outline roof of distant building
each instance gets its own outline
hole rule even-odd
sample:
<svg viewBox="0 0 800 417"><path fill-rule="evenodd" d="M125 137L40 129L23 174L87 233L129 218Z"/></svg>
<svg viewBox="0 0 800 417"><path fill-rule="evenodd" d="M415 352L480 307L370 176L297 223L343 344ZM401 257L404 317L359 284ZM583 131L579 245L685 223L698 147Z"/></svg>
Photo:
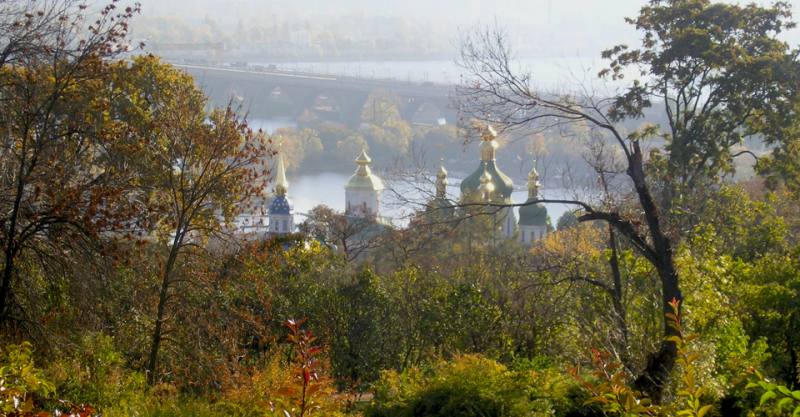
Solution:
<svg viewBox="0 0 800 417"><path fill-rule="evenodd" d="M289 215L293 214L294 207L292 202L289 198L285 196L276 196L270 204L268 212L269 215Z"/></svg>
<svg viewBox="0 0 800 417"><path fill-rule="evenodd" d="M371 160L363 148L361 155L356 159L356 163L359 165L354 175L350 177L345 186L345 190L364 191L382 191L384 187L382 180L377 176L372 173L368 165L370 164Z"/></svg>

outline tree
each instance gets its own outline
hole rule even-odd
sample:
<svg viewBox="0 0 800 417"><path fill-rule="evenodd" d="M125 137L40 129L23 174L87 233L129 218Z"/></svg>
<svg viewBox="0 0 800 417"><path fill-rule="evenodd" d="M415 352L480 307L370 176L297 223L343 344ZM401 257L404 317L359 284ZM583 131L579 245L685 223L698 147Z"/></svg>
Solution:
<svg viewBox="0 0 800 417"><path fill-rule="evenodd" d="M402 102L399 97L384 90L379 89L371 93L367 100L362 113L362 120L367 123L383 128L393 127L402 122L399 111Z"/></svg>
<svg viewBox="0 0 800 417"><path fill-rule="evenodd" d="M556 230L560 231L565 229L577 227L577 223L578 225L576 214L570 211L566 211L559 217L557 221Z"/></svg>
<svg viewBox="0 0 800 417"><path fill-rule="evenodd" d="M666 166L663 189L666 193L661 205L669 206L682 190L692 188L734 171L732 148L748 137L761 136L770 144L781 138L781 127L796 126L791 115L797 105L797 75L800 68L796 59L800 50L790 50L789 45L776 37L784 30L793 28L789 3L777 2L770 8L763 8L753 3L745 6L712 3L708 0L658 0L642 8L637 18L625 20L644 33L642 48L630 49L625 45L619 45L603 52L603 58L611 60L609 68L600 71L600 76L622 79L627 71L634 71L649 81L635 80L617 96L608 110L609 120L613 122L642 118L644 110L652 105L655 100L662 100L668 126L654 133L666 140L664 149Z"/></svg>
<svg viewBox="0 0 800 417"><path fill-rule="evenodd" d="M335 149L332 149L332 154L341 160L349 162L355 159L360 153L363 150L370 149L367 143L359 133L354 133L337 143Z"/></svg>
<svg viewBox="0 0 800 417"><path fill-rule="evenodd" d="M131 90L124 96L139 102L141 113L125 112L133 124L147 126L140 140L147 144L136 161L143 176L143 188L149 191L154 204L165 208L153 231L153 237L165 251L158 255L160 284L157 299L157 308L147 368L150 384L157 380L159 350L166 336L170 306L184 296L179 292L188 288L177 284L192 280L191 257L203 251L209 237L224 240L234 217L250 209L250 198L260 194L265 185L265 172L258 167L266 166L266 157L271 153L265 142L256 140L246 123L231 109L217 109L208 114L205 110L207 101L190 76L173 69L152 56L136 58L126 71L133 78L120 84Z"/></svg>
<svg viewBox="0 0 800 417"><path fill-rule="evenodd" d="M781 30L794 26L781 20L790 16L788 5L779 2L770 10L752 5L743 8L699 0L655 0L642 9L638 18L628 20L645 33L642 49L628 52L624 45L605 52L604 57L613 59L609 70L600 73L620 78L628 66L640 66L642 76L648 75L653 80L648 83L635 80L619 94L611 97L595 95L588 84L576 92L546 94L533 89L530 74L519 74L512 68L513 60L503 31L478 30L461 38L461 66L468 78L466 83L458 87L459 109L466 115L485 119L491 115L504 129L537 126L542 130L555 128L577 139L608 137L620 151L626 188L618 194L623 197L630 189L632 201L621 205L622 198L603 201L579 200L559 201L577 205L585 211L577 218L581 222L600 220L606 222L653 265L659 277L662 312L671 313L670 301L683 299L680 276L675 264L674 247L677 237L664 213L680 191L730 171L731 147L744 136L770 132L765 127L769 118L783 111L792 99L792 84L798 77L793 51L774 38ZM658 351L648 354L646 364L636 381L636 387L659 404L677 355L675 343L663 340ZM641 118L656 96L666 101L664 108L670 124L668 133L650 125L626 135L615 123L628 119ZM641 142L656 135L666 137L667 143L661 160L656 154L648 163ZM648 170L660 160L668 165L662 176ZM676 330L663 321L663 338L677 336ZM660 207L653 190L667 190Z"/></svg>
<svg viewBox="0 0 800 417"><path fill-rule="evenodd" d="M308 214L307 219L300 227L305 233L344 254L347 261L353 261L362 258L380 245L386 226L381 223L373 216L356 216L339 213L322 204L311 209Z"/></svg>
<svg viewBox="0 0 800 417"><path fill-rule="evenodd" d="M87 25L86 2L74 0L48 0L36 2L11 0L0 3L0 124L0 192L3 196L0 237L3 255L2 281L0 285L0 322L23 318L25 313L17 294L26 291L24 279L18 272L18 263L31 253L33 261L45 266L62 252L85 249L90 246L86 241L110 230L119 232L139 207L128 200L127 186L129 171L117 156L129 149L116 140L125 137L125 127L106 117L114 95L107 89L113 60L125 48L128 23L139 5L116 12L115 1L101 10L93 23Z"/></svg>

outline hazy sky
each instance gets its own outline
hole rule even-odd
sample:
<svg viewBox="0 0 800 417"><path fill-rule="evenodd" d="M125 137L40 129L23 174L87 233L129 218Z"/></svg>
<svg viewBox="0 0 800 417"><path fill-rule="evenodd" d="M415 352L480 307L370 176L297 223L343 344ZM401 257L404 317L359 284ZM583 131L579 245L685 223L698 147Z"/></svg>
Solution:
<svg viewBox="0 0 800 417"><path fill-rule="evenodd" d="M454 38L459 30L481 23L493 23L495 19L510 32L513 41L527 44L533 33L546 33L549 39L564 47L564 54L570 56L597 57L601 49L621 43L636 44L641 37L632 27L624 22L624 17L633 17L648 0L383 0L141 0L143 15L175 15L189 22L209 16L227 28L234 29L240 20L247 26L275 18L291 21L302 21L308 18L316 22L323 22L332 16L361 15L366 17L379 16L407 16L435 21ZM784 39L795 45L800 44L800 30L796 29L784 35ZM534 42L546 42L540 35ZM766 5L772 2L757 2Z"/></svg>

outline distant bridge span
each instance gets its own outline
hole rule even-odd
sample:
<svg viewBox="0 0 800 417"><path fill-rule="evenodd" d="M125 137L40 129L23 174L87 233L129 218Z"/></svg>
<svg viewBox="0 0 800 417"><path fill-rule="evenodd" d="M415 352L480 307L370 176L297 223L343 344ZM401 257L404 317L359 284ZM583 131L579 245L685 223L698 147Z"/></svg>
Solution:
<svg viewBox="0 0 800 417"><path fill-rule="evenodd" d="M240 69L215 66L175 65L195 78L196 84L206 91L213 103L223 105L233 98L244 100L245 105L257 109L265 106L273 93L279 91L283 95L292 117L298 117L307 110L312 110L317 100L321 97L334 102L338 111L314 111L326 118L334 119L350 125L356 125L360 123L363 108L370 93L378 89L382 89L400 97L404 105L401 111L401 117L410 122L417 112L424 104L433 105L438 112L438 118L443 118L449 124L457 124L457 112L449 108L450 95L455 91L452 85L424 82L389 79L333 75L290 71L270 70Z"/></svg>

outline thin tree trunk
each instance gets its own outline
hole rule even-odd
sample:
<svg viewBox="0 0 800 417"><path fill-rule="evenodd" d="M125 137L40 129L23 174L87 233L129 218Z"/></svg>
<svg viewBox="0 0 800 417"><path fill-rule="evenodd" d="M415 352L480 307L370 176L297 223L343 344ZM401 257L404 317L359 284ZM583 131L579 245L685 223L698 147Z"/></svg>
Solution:
<svg viewBox="0 0 800 417"><path fill-rule="evenodd" d="M620 335L617 343L621 362L630 369L631 362L628 353L629 341L626 312L622 298L622 291L621 274L619 265L618 240L616 233L613 227L609 227L609 244L611 248L611 257L609 261L611 267L613 279L613 290L612 297L614 305L615 318Z"/></svg>
<svg viewBox="0 0 800 417"><path fill-rule="evenodd" d="M158 355L163 336L163 325L166 308L166 303L171 282L172 270L174 266L180 246L182 242L181 233L176 233L170 255L165 266L159 296L159 301L157 309L157 313L147 368L147 380L149 385L154 385L156 381L156 377L158 361Z"/></svg>
<svg viewBox="0 0 800 417"><path fill-rule="evenodd" d="M650 398L656 405L661 403L664 389L668 383L670 373L676 363L677 349L675 343L662 340L659 351L647 354L645 368L634 383L634 387ZM669 303L674 300L682 300L683 296L678 284L678 276L670 258L663 259L661 264L656 266L662 282L662 319L664 323L664 337L677 336L679 332L671 327L664 316L668 313L674 313Z"/></svg>
<svg viewBox="0 0 800 417"><path fill-rule="evenodd" d="M677 330L671 327L666 319L665 315L673 312L670 303L674 300L683 302L683 296L679 286L679 277L674 264L671 241L662 228L659 212L647 185L643 168L643 156L638 141L633 143L633 153L629 160L628 175L632 180L644 213L645 221L652 239L652 249L649 253L649 258L657 271L662 285L662 319L664 324L663 339L672 336L679 336ZM662 339L660 350L647 355L645 368L635 382L634 387L652 400L654 404L661 404L664 389L668 383L670 373L675 364L677 353L677 348L674 342L669 342Z"/></svg>
<svg viewBox="0 0 800 417"><path fill-rule="evenodd" d="M8 247L4 252L5 258L2 282L0 285L0 321L4 321L8 316L8 301L10 297L10 290L14 267L15 262L16 252L13 247Z"/></svg>
<svg viewBox="0 0 800 417"><path fill-rule="evenodd" d="M169 289L169 277L165 274L163 279L159 297L159 301L154 331L151 344L151 349L147 369L147 381L152 387L156 380L156 373L158 354L162 338L162 326L168 289Z"/></svg>
<svg viewBox="0 0 800 417"><path fill-rule="evenodd" d="M9 226L7 232L4 251L6 257L2 283L0 286L0 322L5 322L8 318L9 299L11 291L11 283L13 276L16 258L19 252L19 246L16 237L16 230L25 187L25 179L36 164L36 158L34 158L30 165L26 166L26 157L28 150L28 141L24 139L21 151L22 158L17 174L15 196L13 207L9 217ZM26 129L24 134L26 139L28 133Z"/></svg>

